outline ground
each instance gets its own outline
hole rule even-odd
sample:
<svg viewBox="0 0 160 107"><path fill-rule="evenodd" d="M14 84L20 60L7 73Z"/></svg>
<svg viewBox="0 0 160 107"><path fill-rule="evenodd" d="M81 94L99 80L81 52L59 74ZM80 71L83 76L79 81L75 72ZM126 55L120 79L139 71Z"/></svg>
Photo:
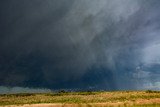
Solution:
<svg viewBox="0 0 160 107"><path fill-rule="evenodd" d="M64 91L56 93L39 93L33 94L29 93L15 94L6 94L0 95L0 106L11 107L18 107L16 106L23 107L127 107L160 107L160 91L153 91L149 90L147 91L119 91L107 92L103 91L99 92L64 92Z"/></svg>

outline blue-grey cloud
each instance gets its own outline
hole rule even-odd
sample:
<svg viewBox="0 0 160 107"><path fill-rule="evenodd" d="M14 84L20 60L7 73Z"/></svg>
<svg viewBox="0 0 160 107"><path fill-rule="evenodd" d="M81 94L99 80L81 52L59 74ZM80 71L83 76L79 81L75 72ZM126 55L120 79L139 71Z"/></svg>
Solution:
<svg viewBox="0 0 160 107"><path fill-rule="evenodd" d="M53 92L49 89L39 89L31 88L17 87L10 87L0 86L0 94L9 94L22 93L48 93Z"/></svg>

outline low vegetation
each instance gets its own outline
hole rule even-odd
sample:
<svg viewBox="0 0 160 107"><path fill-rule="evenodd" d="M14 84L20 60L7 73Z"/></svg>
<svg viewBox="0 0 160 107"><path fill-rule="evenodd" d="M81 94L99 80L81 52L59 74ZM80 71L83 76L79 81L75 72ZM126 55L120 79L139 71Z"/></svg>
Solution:
<svg viewBox="0 0 160 107"><path fill-rule="evenodd" d="M160 107L160 91L154 91L149 90L145 91L124 91L106 92L90 92L92 91L84 92L68 92L62 91L54 93L41 93L33 94L29 93L13 94L6 94L0 95L0 106L9 105L14 105L33 104L45 104L49 103L66 104L87 104L88 106L97 105L99 104L100 105L104 104L106 106L108 105L113 106L118 104L119 106L123 106L142 107Z"/></svg>

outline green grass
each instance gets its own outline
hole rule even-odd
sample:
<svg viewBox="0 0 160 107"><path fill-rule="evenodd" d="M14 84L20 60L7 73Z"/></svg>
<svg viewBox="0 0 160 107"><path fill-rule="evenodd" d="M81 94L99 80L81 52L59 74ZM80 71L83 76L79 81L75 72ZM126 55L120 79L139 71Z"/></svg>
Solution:
<svg viewBox="0 0 160 107"><path fill-rule="evenodd" d="M56 93L37 93L33 94L29 93L13 94L6 94L0 95L0 104L1 106L6 105L14 105L31 104L50 103L56 103L79 104L83 104L102 103L114 103L121 102L125 104L123 106L133 103L135 105L131 107L160 107L160 102L155 102L152 104L147 104L137 105L136 102L141 99L142 100L147 100L156 99L160 99L160 92L158 91L154 91L149 90L145 91L122 91L104 92L63 92L63 91Z"/></svg>

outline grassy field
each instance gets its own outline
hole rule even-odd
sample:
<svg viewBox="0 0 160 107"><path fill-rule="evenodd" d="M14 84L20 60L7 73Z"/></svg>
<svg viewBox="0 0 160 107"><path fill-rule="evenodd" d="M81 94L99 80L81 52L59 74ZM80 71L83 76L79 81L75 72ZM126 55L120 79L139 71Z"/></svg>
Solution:
<svg viewBox="0 0 160 107"><path fill-rule="evenodd" d="M104 92L61 92L55 93L31 94L27 93L19 94L6 94L0 95L0 106L14 105L12 106L14 107L17 105L21 106L24 105L26 106L24 107L41 107L40 104L45 106L47 107L51 107L51 104L55 104L55 106L54 107L96 107L131 107L160 107L160 91L153 91L147 90L149 91L124 91ZM32 104L27 106L26 104Z"/></svg>

